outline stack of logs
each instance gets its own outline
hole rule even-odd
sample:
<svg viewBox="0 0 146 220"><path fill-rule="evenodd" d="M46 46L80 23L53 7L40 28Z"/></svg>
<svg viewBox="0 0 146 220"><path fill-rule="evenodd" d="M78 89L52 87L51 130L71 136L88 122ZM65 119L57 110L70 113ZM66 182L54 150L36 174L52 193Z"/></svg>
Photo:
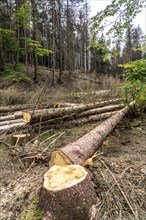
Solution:
<svg viewBox="0 0 146 220"><path fill-rule="evenodd" d="M18 129L26 129L28 126L36 130L41 127L42 130L53 128L56 129L63 127L72 127L76 126L90 122L93 122L105 119L113 115L115 112L123 107L123 105L118 103L120 103L120 99L110 99L112 100L101 101L85 104L61 103L51 104L47 105L35 106L35 109L33 105L14 106L0 107L0 134L6 133L10 133L15 131Z"/></svg>

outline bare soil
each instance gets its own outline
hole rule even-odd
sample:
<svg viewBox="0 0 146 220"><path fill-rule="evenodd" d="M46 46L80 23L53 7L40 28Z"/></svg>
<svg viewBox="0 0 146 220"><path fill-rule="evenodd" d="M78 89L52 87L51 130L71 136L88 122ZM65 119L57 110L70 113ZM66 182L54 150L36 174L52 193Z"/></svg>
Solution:
<svg viewBox="0 0 146 220"><path fill-rule="evenodd" d="M146 220L146 112L142 115L138 116L127 116L116 128L104 142L102 146L97 153L97 156L94 160L92 165L86 168L93 174L93 178L96 185L97 194L99 201L95 209L95 216L92 220ZM9 153L7 147L0 143L0 175L1 192L0 197L0 220L37 220L41 219L41 213L36 208L39 198L38 194L43 180L43 175L48 169L48 164L51 152L56 148L62 147L69 143L74 141L88 132L100 123L99 121L98 123L88 124L70 129L61 129L52 133L56 132L58 135L65 132L49 149L50 154L48 156L45 160L30 158L22 159ZM86 84L77 80L73 80L72 82L66 81L66 85L59 86L48 88L41 98L42 102L50 98L49 102L58 101L86 102L91 101L91 97L87 96L83 98L79 96L77 92L90 90L91 85L89 82ZM17 90L15 85L7 85L3 84L3 91L15 88L14 96L6 94L7 100L7 104L17 104L12 102L17 100L17 103L21 102L22 98L15 94L21 91L24 97L26 96L26 102L34 103L38 99L36 93L40 94L42 87L38 85L30 85L29 89L25 84L22 90L18 84ZM4 141L10 144L12 144L9 139L5 137ZM69 93L75 92L75 96L68 96ZM32 97L31 89L36 94ZM71 86L73 86L73 90L70 91ZM41 81L45 82L45 77ZM93 98L94 102L96 99L94 96ZM24 143L19 147L22 148ZM53 135L50 132L48 135ZM52 140L46 143L49 144Z"/></svg>
<svg viewBox="0 0 146 220"><path fill-rule="evenodd" d="M95 219L127 219L136 219L146 220L146 115L143 115L135 119L127 117L124 120L113 132L102 145L102 149L99 150L99 155L94 161L94 165L87 168L92 172L97 186L97 194L100 199L100 203L96 205L97 214ZM17 157L9 157L7 151L1 151L0 163L1 161L1 209L0 218L3 220L9 220L7 219L15 220L40 219L39 215L34 208L38 198L38 194L42 181L43 175L48 169L48 163L40 161L35 161L33 165L30 167L34 159L29 159L22 161L23 166ZM61 147L70 142L72 142L89 131L98 124L89 124L84 126L65 130L65 134L54 144L50 150L51 151L55 148ZM128 204L117 185L110 172L112 172L133 209L135 214L135 217Z"/></svg>

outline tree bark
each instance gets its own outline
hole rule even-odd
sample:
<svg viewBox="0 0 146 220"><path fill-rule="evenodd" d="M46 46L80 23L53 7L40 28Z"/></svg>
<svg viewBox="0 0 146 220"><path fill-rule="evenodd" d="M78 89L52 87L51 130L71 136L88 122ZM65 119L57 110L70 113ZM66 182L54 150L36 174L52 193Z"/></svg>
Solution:
<svg viewBox="0 0 146 220"><path fill-rule="evenodd" d="M17 111L22 110L28 109L32 109L34 108L34 104L25 104L21 105L17 105L3 106L0 107L0 113L4 113ZM35 109L53 108L60 107L68 107L77 105L79 104L73 103L67 103L59 102L55 102L53 103L48 104L44 103L38 104L39 105L35 106Z"/></svg>
<svg viewBox="0 0 146 220"><path fill-rule="evenodd" d="M11 133L12 132L19 128L21 128L25 127L25 123L23 122L21 122L19 123L7 125L4 125L0 127L0 134L4 133L5 132Z"/></svg>
<svg viewBox="0 0 146 220"><path fill-rule="evenodd" d="M49 164L51 168L54 164L59 165L59 162L57 162L56 157L56 155L61 155L62 161L63 159L67 157L70 161L71 163L76 164L82 164L89 158L99 149L101 145L108 135L112 132L115 127L122 119L127 113L129 110L129 106L127 106L125 107L117 112L117 113L110 118L105 121L95 128L90 132L85 135L76 141L76 142L69 144L63 148L55 151L52 154L51 159ZM129 105L132 106L134 105L134 102L133 102ZM55 160L55 164L54 162Z"/></svg>
<svg viewBox="0 0 146 220"><path fill-rule="evenodd" d="M95 191L93 182L92 182L90 174L82 167L78 165L70 165L68 166L55 166L50 169L44 176L44 180L43 185L40 192L40 200L38 206L39 210L43 212L42 220L89 220L92 215L92 211L93 205L95 205L97 201L96 191Z"/></svg>
<svg viewBox="0 0 146 220"><path fill-rule="evenodd" d="M104 107L93 109L81 112L82 113L74 113L70 115L66 115L62 117L59 117L55 118L42 122L41 127L42 125L43 129L47 128L46 129L50 127L51 128L57 128L64 127L68 128L91 122L93 122L105 119L113 115L114 113L116 113L111 111L117 110L122 108L124 106L121 104L118 105L106 106ZM39 126L39 123L33 125L36 127ZM103 113L105 114L100 114Z"/></svg>
<svg viewBox="0 0 146 220"><path fill-rule="evenodd" d="M106 113L95 115L90 116L88 117L84 117L80 118L67 121L63 121L63 120L58 121L57 119L53 120L53 123L52 120L43 122L42 123L41 125L43 130L48 129L52 129L67 128L71 128L76 126L80 126L84 124L95 122L106 119L110 117L115 113L117 112L106 112ZM31 126L35 128L36 128L36 124L35 124L33 125ZM37 123L37 127L39 127L39 123Z"/></svg>
<svg viewBox="0 0 146 220"><path fill-rule="evenodd" d="M0 118L0 122L11 120L13 120L17 119L22 118L22 111L17 111L19 112L15 112L13 115L1 116Z"/></svg>
<svg viewBox="0 0 146 220"><path fill-rule="evenodd" d="M17 124L23 122L23 119L16 119L12 120L4 121L0 122L0 126L8 125Z"/></svg>
<svg viewBox="0 0 146 220"><path fill-rule="evenodd" d="M113 100L103 101L99 102L86 104L82 104L78 106L68 107L66 108L50 109L34 110L33 112L31 111L25 111L21 114L23 114L23 119L26 124L28 123L32 123L39 122L41 116L42 120L43 121L53 118L66 115L67 114L71 114L75 112L77 113L90 109L97 107L105 106L105 105L109 104L113 104L118 103L120 99L115 99Z"/></svg>
<svg viewBox="0 0 146 220"><path fill-rule="evenodd" d="M99 97L106 95L108 95L110 92L110 90L98 90L100 91L89 92L91 91L87 92L79 92L80 95L90 95L101 96Z"/></svg>

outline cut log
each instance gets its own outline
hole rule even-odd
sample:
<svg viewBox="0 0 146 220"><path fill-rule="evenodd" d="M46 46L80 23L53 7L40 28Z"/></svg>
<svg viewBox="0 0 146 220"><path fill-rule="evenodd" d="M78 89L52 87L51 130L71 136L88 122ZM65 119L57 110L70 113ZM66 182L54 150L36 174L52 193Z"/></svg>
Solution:
<svg viewBox="0 0 146 220"><path fill-rule="evenodd" d="M103 96L108 95L110 92L110 90L98 90L100 91L89 92L91 91L87 92L79 92L80 95L87 95L100 96L100 97Z"/></svg>
<svg viewBox="0 0 146 220"><path fill-rule="evenodd" d="M42 220L88 220L92 217L93 208L97 201L96 190L95 192L94 186L89 173L82 166L76 165L69 165L67 166L53 166L44 176L43 187L42 187L39 195L40 199L38 206L39 210L43 213Z"/></svg>
<svg viewBox="0 0 146 220"><path fill-rule="evenodd" d="M70 127L74 124L74 126L83 123L81 122L86 123L98 120L107 118L111 116L110 112L114 110L117 110L123 107L123 105L121 104L117 105L115 105L103 107L89 110L85 111L82 112L77 114L75 113L70 115L66 115L62 117L59 117L55 118L42 122L41 126L45 126L49 128L49 124L50 125L56 124L56 128L59 128L59 126ZM101 113L104 113L107 112L107 114L101 114L100 116L97 114ZM34 125L37 126L35 127L39 126L39 123L38 123ZM95 115L92 117L88 117L92 115ZM70 125L71 123L71 126L67 126ZM81 119L78 119L79 118Z"/></svg>
<svg viewBox="0 0 146 220"><path fill-rule="evenodd" d="M18 111L14 113L15 114L4 116L0 116L0 122L10 120L14 120L22 117L22 111Z"/></svg>
<svg viewBox="0 0 146 220"><path fill-rule="evenodd" d="M58 108L62 107L60 108L64 107L68 107L77 106L79 104L73 103L69 103L63 102L65 103L57 102L54 104L54 108Z"/></svg>
<svg viewBox="0 0 146 220"><path fill-rule="evenodd" d="M7 131L8 133L12 133L11 132L16 130L16 129L25 127L25 123L24 122L20 122L20 123L13 124L1 126L0 129L0 134L1 134Z"/></svg>
<svg viewBox="0 0 146 220"><path fill-rule="evenodd" d="M26 109L33 108L34 105L30 104L32 105L27 104L29 105L25 104L27 105L17 105L5 106L1 106L0 109L0 113L14 112L15 111Z"/></svg>
<svg viewBox="0 0 146 220"><path fill-rule="evenodd" d="M119 99L114 99L112 100L104 101L93 103L86 104L82 104L78 106L69 107L65 108L49 109L36 110L32 112L33 111L25 111L21 114L23 114L23 120L26 124L29 123L39 122L41 117L42 122L43 121L53 118L66 115L67 114L71 114L75 112L77 113L90 109L98 107L101 107L110 104L115 104L119 102L121 100Z"/></svg>
<svg viewBox="0 0 146 220"><path fill-rule="evenodd" d="M23 119L16 119L14 120L4 121L0 122L0 126L9 125L13 124L17 124L23 122Z"/></svg>
<svg viewBox="0 0 146 220"><path fill-rule="evenodd" d="M83 117L71 120L66 120L64 121L61 117L59 118L53 119L46 121L42 122L41 127L43 130L48 129L58 129L63 127L64 128L71 128L76 126L80 126L84 124L95 122L106 119L110 117L117 112L115 111L113 112L108 112L101 114L94 115L86 117ZM38 127L39 129L39 123L35 124L34 125L33 123L32 128L36 129Z"/></svg>
<svg viewBox="0 0 146 220"><path fill-rule="evenodd" d="M75 115L75 118L80 118L81 117L93 115L101 113L108 112L120 109L125 106L122 104L118 104L120 105L112 105L99 108L92 109L79 113Z"/></svg>
<svg viewBox="0 0 146 220"><path fill-rule="evenodd" d="M11 112L18 111L26 109L33 109L35 107L35 109L48 108L54 108L54 104L55 105L58 103L59 103L59 106L62 107L67 107L76 105L77 104L70 103L54 102L56 103L51 103L49 104L43 103L36 106L33 105L31 104L17 105L3 106L0 107L0 113L6 113Z"/></svg>
<svg viewBox="0 0 146 220"><path fill-rule="evenodd" d="M72 164L82 164L89 158L98 150L102 143L106 138L112 131L115 127L127 113L129 110L129 106L126 106L111 117L92 130L92 131L88 133L76 141L76 142L69 144L66 146L53 152L52 153L51 159L49 164L50 166L51 167L55 165L59 165L59 163L56 159L56 154L58 158L58 154L62 159L62 160L66 160L63 158L65 158L69 159ZM134 102L133 102L129 105L132 106L134 105ZM61 151L61 155L60 153Z"/></svg>

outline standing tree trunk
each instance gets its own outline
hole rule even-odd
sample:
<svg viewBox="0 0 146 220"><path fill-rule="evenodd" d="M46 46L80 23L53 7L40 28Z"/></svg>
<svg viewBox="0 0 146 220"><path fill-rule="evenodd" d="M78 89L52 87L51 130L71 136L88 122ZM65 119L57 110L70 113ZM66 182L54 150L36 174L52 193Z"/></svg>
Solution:
<svg viewBox="0 0 146 220"><path fill-rule="evenodd" d="M33 30L32 37L33 35L33 40L36 41L36 13L35 6L36 8L35 4L35 0L31 0L32 10L32 16ZM35 50L34 48L33 55L34 69L34 81L37 82L37 55Z"/></svg>
<svg viewBox="0 0 146 220"><path fill-rule="evenodd" d="M3 73L4 69L4 62L2 54L2 46L0 44L0 76L2 71Z"/></svg>
<svg viewBox="0 0 146 220"><path fill-rule="evenodd" d="M59 46L58 51L59 49L59 77L58 81L61 85L62 81L62 49L61 38L62 34L61 25L61 1L59 0L58 1L59 12L58 17L58 27L59 35L58 36Z"/></svg>

